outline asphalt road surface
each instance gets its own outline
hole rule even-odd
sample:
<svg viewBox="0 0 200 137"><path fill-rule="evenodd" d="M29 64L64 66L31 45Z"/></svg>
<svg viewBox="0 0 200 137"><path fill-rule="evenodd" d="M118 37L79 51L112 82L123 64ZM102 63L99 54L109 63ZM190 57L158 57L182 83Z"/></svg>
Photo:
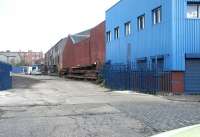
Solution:
<svg viewBox="0 0 200 137"><path fill-rule="evenodd" d="M128 94L123 94L109 91L109 90L88 82L73 81L49 76L14 76L13 81L13 89L6 91L0 93L0 137L147 137L155 134L173 129L200 123L200 103L196 102L185 102L171 101L159 96L154 96L134 93Z"/></svg>

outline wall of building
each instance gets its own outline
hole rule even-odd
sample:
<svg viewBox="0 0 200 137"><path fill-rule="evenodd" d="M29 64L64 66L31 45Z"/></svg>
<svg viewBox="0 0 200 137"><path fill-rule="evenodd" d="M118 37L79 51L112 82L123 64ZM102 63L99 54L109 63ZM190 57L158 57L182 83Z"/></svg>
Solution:
<svg viewBox="0 0 200 137"><path fill-rule="evenodd" d="M120 2L111 8L106 12L106 31L112 31L112 38L111 42L107 43L106 50L106 59L107 61L111 60L113 64L114 63L126 63L128 59L127 55L130 54L131 56L131 60L134 61L138 58L148 57L152 56L165 55L166 60L173 60L168 56L172 54L172 28L171 30L172 22L171 18L172 10L171 1L154 0L148 1L150 0L142 0L138 1L128 0L121 0ZM162 5L162 19L161 24L153 25L152 20L152 10L160 6ZM141 31L138 31L137 20L138 16L142 15L145 14L145 29ZM131 21L131 35L127 37L124 35L125 28L124 24L129 21ZM120 36L118 40L114 40L114 28L118 26L120 27ZM166 64L166 68L170 68L172 64Z"/></svg>
<svg viewBox="0 0 200 137"><path fill-rule="evenodd" d="M67 41L67 38L64 38L62 39L58 42L46 53L45 54L45 65L48 66L56 66L58 70L59 69L60 69L61 66L62 68L62 61L63 51Z"/></svg>
<svg viewBox="0 0 200 137"><path fill-rule="evenodd" d="M173 69L178 70L185 70L185 54L199 54L200 52L200 19L188 19L187 16L187 1L192 1L190 0L173 0L173 14L172 18L173 24L173 29L172 27L173 33ZM193 1L200 2L200 0L191 0Z"/></svg>
<svg viewBox="0 0 200 137"><path fill-rule="evenodd" d="M107 43L106 58L107 61L111 60L114 63L126 63L128 59L128 54L131 54L131 60L134 61L139 58L150 57L156 56L163 55L165 60L164 66L165 70L180 71L185 71L185 54L200 54L200 19L187 19L187 4L188 0L170 0L166 1L160 0L142 0L138 1L126 0L121 0L120 2L111 8L106 12L106 31L112 31L112 38L111 42ZM161 24L153 25L152 20L152 10L158 6L162 6L162 19ZM138 31L137 24L137 17L145 13L145 29L141 31ZM132 34L128 37L125 37L124 32L124 23L129 22L127 21L131 21L131 30ZM120 37L118 40L114 40L114 28L118 26L120 27ZM200 2L200 0L191 0L193 1Z"/></svg>
<svg viewBox="0 0 200 137"><path fill-rule="evenodd" d="M62 66L63 53L67 40L67 38L63 38L59 43L58 45L58 49L57 58L59 61L59 67L58 65L59 69L59 71L62 67Z"/></svg>
<svg viewBox="0 0 200 137"><path fill-rule="evenodd" d="M43 64L43 52L34 52L30 50L27 52L20 52L22 51L18 52L20 55L22 60L25 64L26 65L30 65L31 66L35 64L39 64L37 63L42 64Z"/></svg>
<svg viewBox="0 0 200 137"><path fill-rule="evenodd" d="M19 53L18 52L14 52L7 51L3 52L0 52L0 61L14 65L20 64L22 61L22 59Z"/></svg>
<svg viewBox="0 0 200 137"><path fill-rule="evenodd" d="M18 52L4 51L6 52L0 52L0 60L7 63L14 65L24 65L22 66L28 65L32 65L39 61L39 63L42 63L43 61L43 53L41 52L35 52L31 51L25 52L20 51Z"/></svg>

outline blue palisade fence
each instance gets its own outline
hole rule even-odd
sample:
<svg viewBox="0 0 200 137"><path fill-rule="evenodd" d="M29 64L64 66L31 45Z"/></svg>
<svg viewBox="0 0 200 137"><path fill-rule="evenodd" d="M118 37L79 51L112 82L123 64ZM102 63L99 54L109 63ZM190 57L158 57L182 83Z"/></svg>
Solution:
<svg viewBox="0 0 200 137"><path fill-rule="evenodd" d="M8 64L1 62L0 63L0 91L5 90L12 88L12 77L10 75L10 71L12 70L12 66Z"/></svg>
<svg viewBox="0 0 200 137"><path fill-rule="evenodd" d="M135 65L131 64L126 65L120 64L110 65L112 64L106 64L101 71L101 74L103 78L105 81L105 86L111 89L118 90L132 90L139 91L145 93L149 93L154 94L160 92L168 93L172 92L172 77L171 72L169 72L161 70L140 70L135 67Z"/></svg>

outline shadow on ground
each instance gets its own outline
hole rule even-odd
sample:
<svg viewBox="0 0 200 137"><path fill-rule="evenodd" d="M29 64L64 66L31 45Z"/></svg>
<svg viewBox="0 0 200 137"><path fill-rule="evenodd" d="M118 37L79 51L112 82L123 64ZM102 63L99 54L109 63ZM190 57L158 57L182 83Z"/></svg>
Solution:
<svg viewBox="0 0 200 137"><path fill-rule="evenodd" d="M42 81L37 79L22 77L18 76L14 76L12 77L13 81L12 79L13 83L13 89L29 89L36 84L43 82Z"/></svg>

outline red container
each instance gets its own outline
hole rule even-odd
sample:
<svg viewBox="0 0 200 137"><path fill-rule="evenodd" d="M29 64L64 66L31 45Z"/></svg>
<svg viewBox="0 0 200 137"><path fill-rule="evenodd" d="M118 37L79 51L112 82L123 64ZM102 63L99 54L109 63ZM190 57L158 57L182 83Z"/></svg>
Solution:
<svg viewBox="0 0 200 137"><path fill-rule="evenodd" d="M61 70L64 69L69 69L73 67L81 66L85 66L94 64L98 64L96 65L99 66L102 64L103 64L105 55L105 22L103 22L98 25L90 30L89 29L88 38L86 34L85 36L87 37L83 38L77 42L74 42L73 36L68 36L68 39L65 47L63 53L61 61ZM79 39L81 36L81 34L78 36L80 36Z"/></svg>

